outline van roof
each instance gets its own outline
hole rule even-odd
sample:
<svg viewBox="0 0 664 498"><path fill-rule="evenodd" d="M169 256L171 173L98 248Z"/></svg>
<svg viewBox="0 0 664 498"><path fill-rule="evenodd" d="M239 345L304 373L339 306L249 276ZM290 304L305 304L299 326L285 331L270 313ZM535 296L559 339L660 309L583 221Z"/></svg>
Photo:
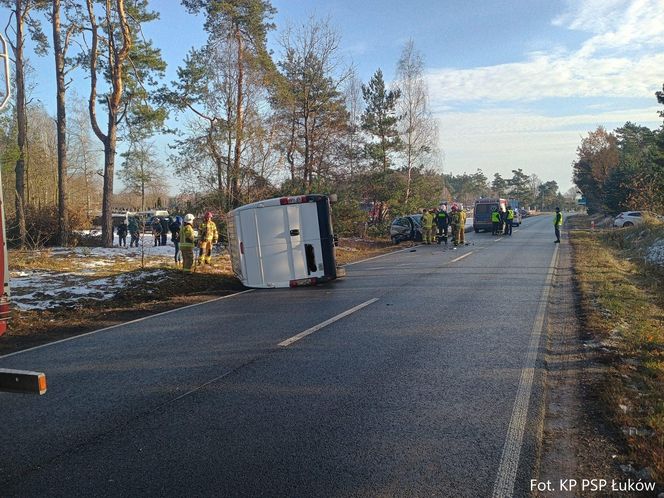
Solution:
<svg viewBox="0 0 664 498"><path fill-rule="evenodd" d="M241 206L231 211L230 213L246 210L258 208L279 206L282 205L289 205L302 204L312 202L320 202L327 198L327 196L318 194L307 194L309 195L288 196L275 198L259 201Z"/></svg>

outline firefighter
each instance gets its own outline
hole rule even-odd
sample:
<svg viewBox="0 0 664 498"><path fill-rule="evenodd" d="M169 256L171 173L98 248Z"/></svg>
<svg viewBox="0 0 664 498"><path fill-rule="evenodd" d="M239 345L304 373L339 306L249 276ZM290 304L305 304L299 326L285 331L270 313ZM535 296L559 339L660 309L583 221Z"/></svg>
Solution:
<svg viewBox="0 0 664 498"><path fill-rule="evenodd" d="M555 243L560 243L560 228L563 222L563 217L559 207L555 207L554 227L556 238L557 239L553 242Z"/></svg>
<svg viewBox="0 0 664 498"><path fill-rule="evenodd" d="M434 219L434 215L427 210L428 209L423 209L422 219L423 239L423 243L430 245L432 242L432 236Z"/></svg>
<svg viewBox="0 0 664 498"><path fill-rule="evenodd" d="M465 245L465 231L466 217L466 213L462 206L458 206L457 211L458 209L458 216L459 220L458 227L458 236L457 245Z"/></svg>
<svg viewBox="0 0 664 498"><path fill-rule="evenodd" d="M459 216L458 209L456 204L453 204L451 208L450 225L451 223L452 235L454 248L455 250L458 244Z"/></svg>
<svg viewBox="0 0 664 498"><path fill-rule="evenodd" d="M498 234L500 227L501 222L500 218L500 214L497 207L493 207L492 210L491 216L492 226L492 235L498 235Z"/></svg>
<svg viewBox="0 0 664 498"><path fill-rule="evenodd" d="M510 236L512 235L513 222L514 218L514 211L510 205L507 206L506 217L506 221L505 230L504 234Z"/></svg>
<svg viewBox="0 0 664 498"><path fill-rule="evenodd" d="M198 264L211 264L211 257L212 245L217 243L218 239L218 233L216 225L212 219L212 213L208 211L205 213L203 222L199 225L199 251Z"/></svg>
<svg viewBox="0 0 664 498"><path fill-rule="evenodd" d="M438 241L438 245L443 240L447 246L448 230L449 218L448 214L446 210L446 206L441 206L437 214L436 221L438 231L437 235Z"/></svg>
<svg viewBox="0 0 664 498"><path fill-rule="evenodd" d="M182 255L183 267L183 272L190 273L194 265L194 240L195 236L193 227L194 215L189 213L185 215L182 226L180 230L180 242L179 247Z"/></svg>

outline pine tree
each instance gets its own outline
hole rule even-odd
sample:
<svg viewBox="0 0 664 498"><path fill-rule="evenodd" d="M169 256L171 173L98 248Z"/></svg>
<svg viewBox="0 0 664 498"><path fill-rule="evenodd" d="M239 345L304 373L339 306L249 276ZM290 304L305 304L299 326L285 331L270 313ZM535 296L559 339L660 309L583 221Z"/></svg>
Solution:
<svg viewBox="0 0 664 498"><path fill-rule="evenodd" d="M366 108L362 118L362 128L374 138L374 142L367 144L367 153L375 165L379 165L384 173L391 166L390 153L400 150L402 143L399 135L398 126L399 118L396 114L397 102L401 94L399 89L387 91L382 72L379 68L371 79L368 85L362 85L363 97L366 103Z"/></svg>

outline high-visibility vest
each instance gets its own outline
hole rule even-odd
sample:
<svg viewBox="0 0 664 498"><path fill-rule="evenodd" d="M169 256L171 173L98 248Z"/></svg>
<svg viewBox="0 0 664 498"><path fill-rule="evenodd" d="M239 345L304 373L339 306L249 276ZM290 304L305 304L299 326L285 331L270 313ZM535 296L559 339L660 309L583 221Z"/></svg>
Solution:
<svg viewBox="0 0 664 498"><path fill-rule="evenodd" d="M514 218L514 211L511 209L510 208L507 212L507 219L509 220L513 220Z"/></svg>
<svg viewBox="0 0 664 498"><path fill-rule="evenodd" d="M563 222L563 217L561 212L557 212L555 215L554 220L554 226L561 226Z"/></svg>
<svg viewBox="0 0 664 498"><path fill-rule="evenodd" d="M498 211L493 211L491 215L492 222L496 223L500 221L500 213L499 215Z"/></svg>

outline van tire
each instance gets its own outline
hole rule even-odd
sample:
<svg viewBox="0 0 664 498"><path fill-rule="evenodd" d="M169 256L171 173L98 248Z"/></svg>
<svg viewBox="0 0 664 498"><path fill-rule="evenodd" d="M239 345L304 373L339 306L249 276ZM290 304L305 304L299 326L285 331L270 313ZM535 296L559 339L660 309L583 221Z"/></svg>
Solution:
<svg viewBox="0 0 664 498"><path fill-rule="evenodd" d="M392 239L391 240L394 245L398 245L400 241L400 239L398 237L394 236L390 238Z"/></svg>

